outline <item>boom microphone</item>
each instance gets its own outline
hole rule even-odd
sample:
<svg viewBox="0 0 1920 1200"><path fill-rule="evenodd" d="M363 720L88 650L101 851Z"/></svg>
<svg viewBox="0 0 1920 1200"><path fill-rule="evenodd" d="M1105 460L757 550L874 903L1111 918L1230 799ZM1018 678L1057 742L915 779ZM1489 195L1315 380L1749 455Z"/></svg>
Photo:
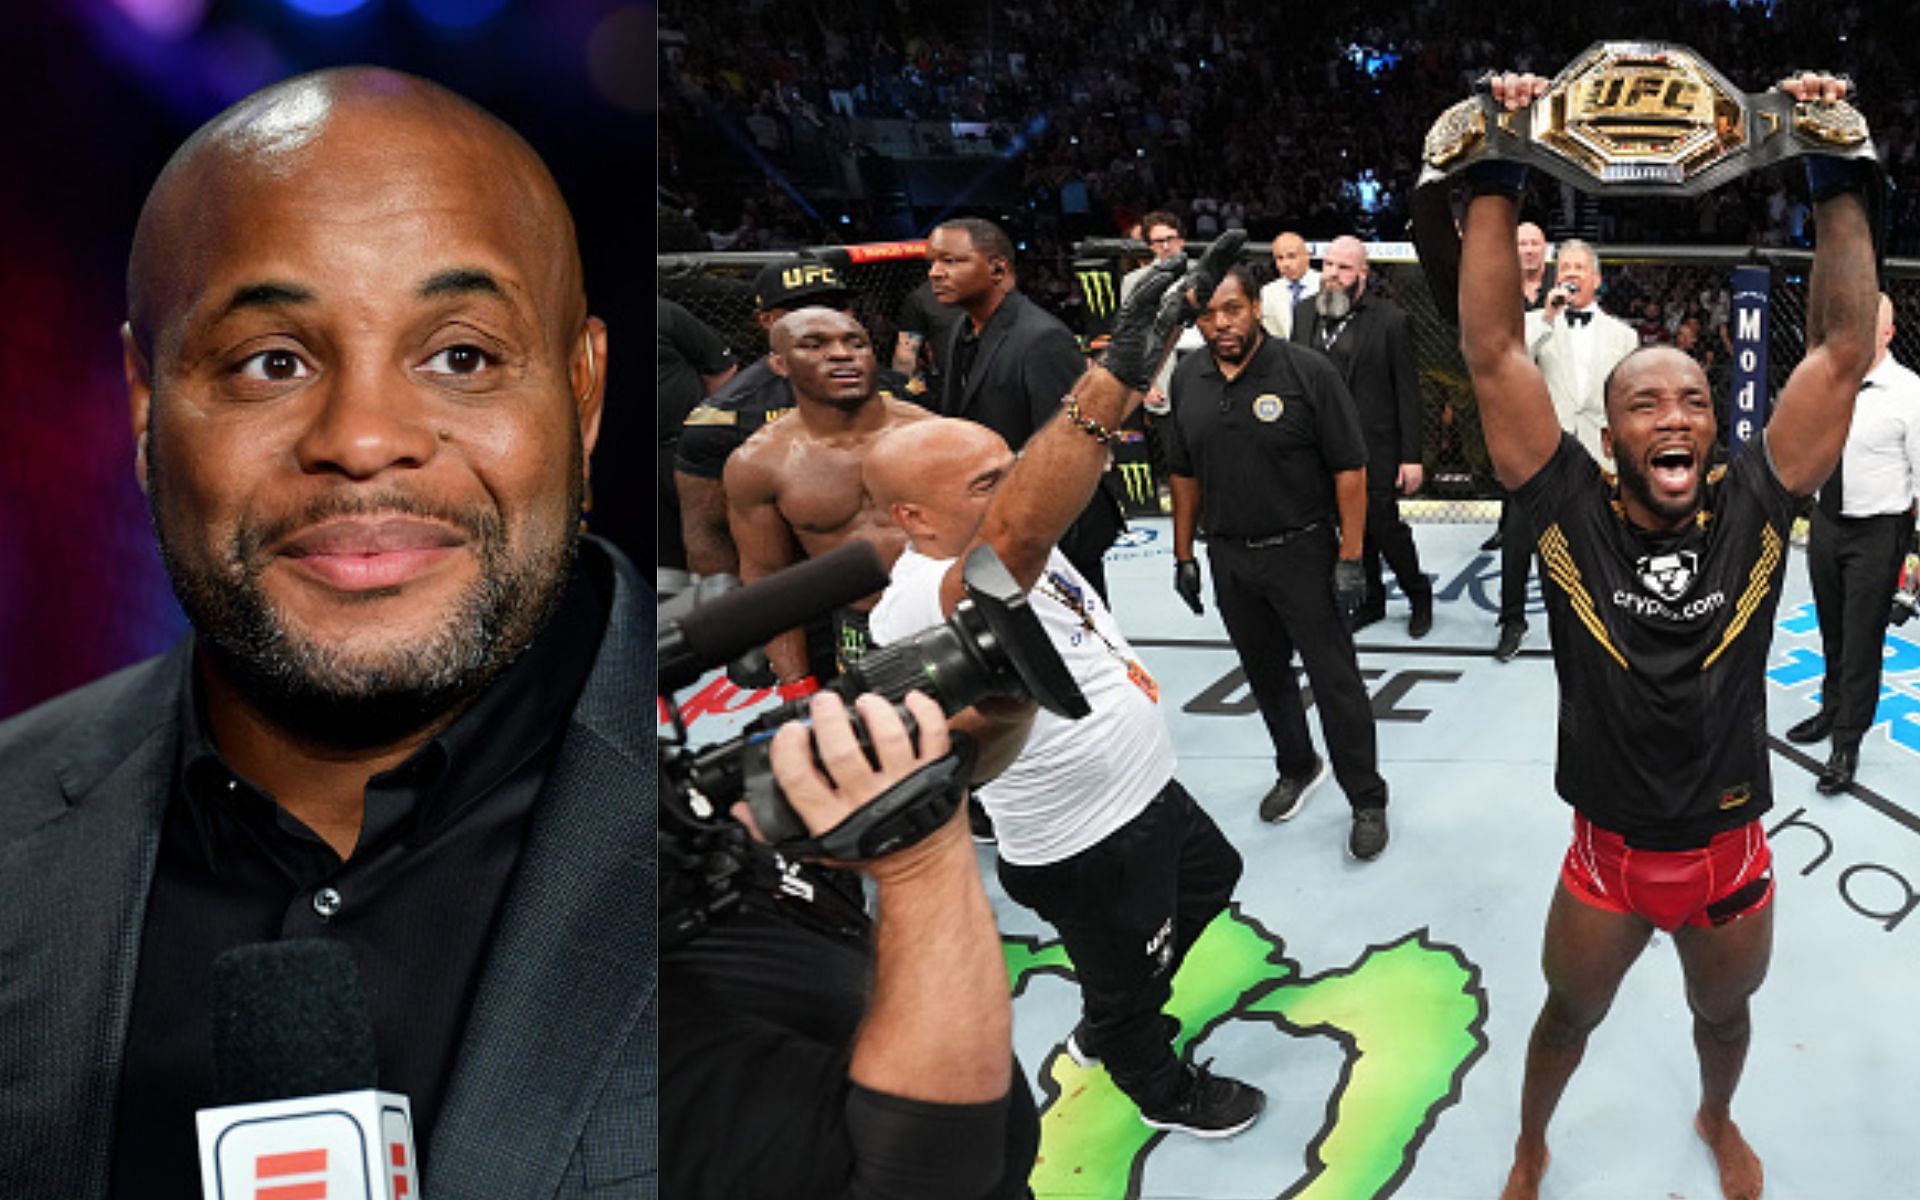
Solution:
<svg viewBox="0 0 1920 1200"><path fill-rule="evenodd" d="M372 1022L352 954L343 944L323 939L292 939L232 948L214 960L211 985L215 1078L223 1106L197 1113L203 1196L210 1200L272 1200L321 1195L333 1200L419 1200L418 1170L409 1103L404 1095L376 1090L377 1068Z"/></svg>
<svg viewBox="0 0 1920 1200"><path fill-rule="evenodd" d="M666 695L697 680L704 672L761 645L777 635L887 587L889 575L872 544L855 539L823 555L789 567L751 585L727 593L678 618L661 614L657 635L659 692Z"/></svg>

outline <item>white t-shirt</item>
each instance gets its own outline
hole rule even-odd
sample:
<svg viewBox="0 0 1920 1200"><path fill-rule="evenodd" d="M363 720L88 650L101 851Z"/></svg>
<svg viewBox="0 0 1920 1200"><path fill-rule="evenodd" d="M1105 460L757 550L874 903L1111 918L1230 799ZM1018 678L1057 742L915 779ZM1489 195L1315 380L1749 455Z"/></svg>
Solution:
<svg viewBox="0 0 1920 1200"><path fill-rule="evenodd" d="M1055 548L1039 584L1028 594L1032 609L1092 708L1089 715L1075 722L1043 710L1036 714L1028 741L1012 765L975 793L993 820L1000 857L1016 866L1039 866L1061 861L1098 843L1139 814L1172 778L1176 763L1168 730L1156 700L1128 674L1128 661L1138 661L1108 608L1070 562ZM901 640L944 620L939 597L941 583L954 560L935 560L908 548L894 564L890 584L869 617L872 640L880 646ZM1081 617L1063 597L1080 599L1099 634L1087 631Z"/></svg>

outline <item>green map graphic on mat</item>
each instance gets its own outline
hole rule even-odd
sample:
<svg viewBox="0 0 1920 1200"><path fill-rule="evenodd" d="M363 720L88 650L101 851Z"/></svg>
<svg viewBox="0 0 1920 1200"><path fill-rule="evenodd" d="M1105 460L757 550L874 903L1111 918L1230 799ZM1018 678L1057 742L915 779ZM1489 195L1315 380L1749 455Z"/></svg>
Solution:
<svg viewBox="0 0 1920 1200"><path fill-rule="evenodd" d="M1418 1149L1444 1110L1459 1099L1465 1075L1485 1051L1487 1004L1479 969L1456 947L1433 942L1422 928L1388 945L1369 947L1348 967L1306 977L1284 953L1283 941L1234 906L1214 921L1196 942L1175 978L1168 1010L1182 1022L1176 1053L1226 1021L1264 1021L1286 1036L1331 1038L1342 1047L1347 1059L1327 1103L1326 1117L1297 1167L1263 1162L1248 1169L1278 1172L1268 1183L1282 1200L1376 1200L1394 1193L1412 1171ZM1082 1068L1058 1051L1042 1066L1041 1148L1030 1183L1038 1199L1137 1200L1147 1160L1165 1134L1147 1127L1100 1067ZM1072 977L1071 963L1059 943L1008 937L1003 944L1015 995L1040 973Z"/></svg>

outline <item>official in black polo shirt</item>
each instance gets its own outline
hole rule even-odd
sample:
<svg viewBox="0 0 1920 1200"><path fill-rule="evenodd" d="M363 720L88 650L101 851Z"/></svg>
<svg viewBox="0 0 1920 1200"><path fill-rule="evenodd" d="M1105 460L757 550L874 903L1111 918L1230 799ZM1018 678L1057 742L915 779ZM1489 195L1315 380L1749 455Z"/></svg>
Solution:
<svg viewBox="0 0 1920 1200"><path fill-rule="evenodd" d="M1173 416L1164 426L1172 486L1177 590L1197 614L1201 611L1199 568L1193 554L1194 533L1204 522L1217 603L1275 747L1279 779L1260 804L1264 821L1284 821L1297 813L1308 791L1326 775L1327 762L1313 750L1292 659L1297 647L1312 687L1334 771L1354 810L1349 850L1357 859L1374 859L1387 845L1386 784L1378 772L1375 727L1346 620L1365 597L1360 561L1366 513L1366 451L1355 406L1331 360L1306 348L1266 337L1261 326L1257 287L1244 266L1236 266L1223 280L1198 324L1210 353L1189 356L1172 380Z"/></svg>

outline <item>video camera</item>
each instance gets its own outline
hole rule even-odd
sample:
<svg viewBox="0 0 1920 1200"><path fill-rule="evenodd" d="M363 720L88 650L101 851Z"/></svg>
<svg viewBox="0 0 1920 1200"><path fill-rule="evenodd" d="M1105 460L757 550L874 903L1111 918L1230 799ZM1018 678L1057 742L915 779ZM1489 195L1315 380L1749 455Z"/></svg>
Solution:
<svg viewBox="0 0 1920 1200"><path fill-rule="evenodd" d="M927 836L950 816L967 784L964 771L949 769L942 787L890 791L815 840L774 781L767 750L775 730L792 721L807 719L809 700L792 700L756 717L740 735L704 748L690 749L672 693L779 633L884 588L888 577L871 545L851 542L827 554L745 587L703 587L661 610L657 636L660 691L675 733L660 744L664 858L682 867L679 890L671 879L662 906L663 939L690 936L735 902L748 855L744 829L725 814L743 799L773 851L850 861L882 857ZM825 687L849 702L868 691L892 701L911 733L915 726L901 703L908 691L921 690L950 716L986 698L1032 699L1051 712L1076 720L1090 708L1029 605L1027 595L989 545L971 552L963 567L964 598L947 621L870 653ZM866 746L866 732L850 709L856 735ZM965 748L957 746L952 762L971 761Z"/></svg>

